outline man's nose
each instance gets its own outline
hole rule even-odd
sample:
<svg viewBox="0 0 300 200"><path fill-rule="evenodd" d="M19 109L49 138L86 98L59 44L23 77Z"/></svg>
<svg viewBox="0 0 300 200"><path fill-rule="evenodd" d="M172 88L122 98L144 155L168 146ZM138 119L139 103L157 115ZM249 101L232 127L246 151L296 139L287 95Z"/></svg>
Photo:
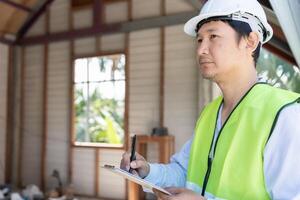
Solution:
<svg viewBox="0 0 300 200"><path fill-rule="evenodd" d="M198 43L198 46L197 51L198 55L207 55L209 51L208 48L209 50L207 42L204 40L200 43Z"/></svg>

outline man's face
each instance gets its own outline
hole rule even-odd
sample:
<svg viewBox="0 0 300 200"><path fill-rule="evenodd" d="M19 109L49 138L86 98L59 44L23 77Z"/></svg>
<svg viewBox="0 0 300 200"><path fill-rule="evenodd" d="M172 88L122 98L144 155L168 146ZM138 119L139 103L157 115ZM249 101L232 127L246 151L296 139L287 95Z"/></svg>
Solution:
<svg viewBox="0 0 300 200"><path fill-rule="evenodd" d="M243 49L240 44L237 40L237 34L234 29L224 22L220 21L212 21L202 25L198 31L197 39L198 43L197 51L199 67L203 78L209 79L217 82L222 81L228 79L237 78L233 76L235 75L234 71L239 70L239 65L244 59Z"/></svg>

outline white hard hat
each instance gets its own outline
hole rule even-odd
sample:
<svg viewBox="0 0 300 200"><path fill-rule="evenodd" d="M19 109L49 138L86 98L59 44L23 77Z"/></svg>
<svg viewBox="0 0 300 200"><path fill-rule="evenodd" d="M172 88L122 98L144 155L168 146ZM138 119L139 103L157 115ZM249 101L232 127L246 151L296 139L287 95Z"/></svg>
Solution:
<svg viewBox="0 0 300 200"><path fill-rule="evenodd" d="M197 36L196 30L198 23L207 19L214 17L222 19L229 19L238 21L242 21L248 23L253 31L258 33L260 37L260 42L265 43L270 40L273 34L272 27L268 24L267 20L266 15L261 5L255 0L208 0L204 5L201 10L198 16L193 17L189 21L185 23L184 28L185 33L191 36Z"/></svg>

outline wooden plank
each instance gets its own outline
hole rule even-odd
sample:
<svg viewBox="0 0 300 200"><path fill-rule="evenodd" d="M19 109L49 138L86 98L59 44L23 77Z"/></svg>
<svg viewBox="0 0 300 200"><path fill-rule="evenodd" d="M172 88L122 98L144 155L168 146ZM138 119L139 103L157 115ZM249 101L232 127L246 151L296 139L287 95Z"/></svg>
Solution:
<svg viewBox="0 0 300 200"><path fill-rule="evenodd" d="M122 33L126 33L134 31L148 29L153 28L157 28L165 26L169 26L178 24L182 24L192 17L198 13L194 12L183 12L185 13L180 13L167 16L162 16L154 17L147 19L141 19L128 22L109 24L97 27L79 28L81 29L53 33L46 35L33 36L24 38L17 41L17 44L22 45L30 45L39 44L47 42L51 42L81 38L88 37L105 34Z"/></svg>
<svg viewBox="0 0 300 200"><path fill-rule="evenodd" d="M95 149L95 178L94 182L95 181L94 185L95 195L97 198L99 195L99 148Z"/></svg>
<svg viewBox="0 0 300 200"><path fill-rule="evenodd" d="M42 117L42 136L41 163L41 188L44 192L45 188L46 168L47 154L47 140L48 136L47 121L47 107L48 100L47 102L48 94L48 48L48 44L45 44L44 47L44 65L43 86L43 103L42 108L43 106Z"/></svg>
<svg viewBox="0 0 300 200"><path fill-rule="evenodd" d="M20 187L22 186L22 166L23 158L22 154L23 150L23 139L24 131L23 133L24 127L24 116L25 104L24 100L25 94L24 95L25 89L25 70L26 66L25 61L25 55L26 51L25 47L22 47L21 50L21 81L20 88L21 86L20 103L20 118L19 137L19 145L18 154L19 160L18 158L17 177L17 186Z"/></svg>
<svg viewBox="0 0 300 200"><path fill-rule="evenodd" d="M6 124L6 151L5 172L5 182L7 183L11 183L12 169L13 155L12 157L13 145L13 128L14 124L13 123L15 108L13 105L14 103L15 92L14 87L15 89L14 78L15 69L14 66L14 46L9 46L8 63L8 71L7 73L8 77L7 84L7 92L6 99L7 97L6 115L7 119Z"/></svg>
<svg viewBox="0 0 300 200"><path fill-rule="evenodd" d="M93 26L96 27L101 25L103 21L103 0L94 0L93 5Z"/></svg>
<svg viewBox="0 0 300 200"><path fill-rule="evenodd" d="M80 54L74 55L73 60L81 58L87 58L91 57L104 56L115 54L123 54L124 52L124 50L119 49L121 50L111 51L98 51L94 53L86 54Z"/></svg>
<svg viewBox="0 0 300 200"><path fill-rule="evenodd" d="M124 118L125 122L124 121L125 140L125 144L124 142L125 147L125 151L128 151L129 147L129 105L130 83L130 62L129 55L130 47L129 49L130 44L129 33L126 33L125 38L125 53L126 57L125 64L125 79L126 77L125 88L126 92L125 93L125 114ZM132 0L128 0L127 6L128 14L128 21L132 21ZM128 198L130 193L129 191L130 189L128 180L126 180L125 183L125 197Z"/></svg>
<svg viewBox="0 0 300 200"><path fill-rule="evenodd" d="M161 27L160 34L160 75L160 86L159 105L159 123L160 127L163 127L164 125L164 95L165 81L164 76L165 78L164 72L165 74L165 28L163 27ZM166 4L165 0L161 0L161 15L164 16L166 15Z"/></svg>
<svg viewBox="0 0 300 200"><path fill-rule="evenodd" d="M23 25L20 29L18 33L17 34L17 41L21 39L25 36L28 31L32 26L39 18L47 8L48 7L49 7L54 0L45 0L43 4L39 7L39 9L33 13L32 14L29 18Z"/></svg>
<svg viewBox="0 0 300 200"><path fill-rule="evenodd" d="M74 41L72 38L70 41L70 48L69 46L70 52L70 59L69 68L70 72L69 81L69 94L70 98L69 105L69 144L68 168L68 182L71 183L73 182L73 154L74 154L72 145L73 141L73 108L74 110L73 104L74 96L73 92L74 72L73 68L74 62L73 64L74 50ZM71 9L69 13L69 30L73 30L73 10Z"/></svg>
<svg viewBox="0 0 300 200"><path fill-rule="evenodd" d="M17 9L27 12L32 12L32 9L22 4L9 0L0 0L0 2L7 4Z"/></svg>

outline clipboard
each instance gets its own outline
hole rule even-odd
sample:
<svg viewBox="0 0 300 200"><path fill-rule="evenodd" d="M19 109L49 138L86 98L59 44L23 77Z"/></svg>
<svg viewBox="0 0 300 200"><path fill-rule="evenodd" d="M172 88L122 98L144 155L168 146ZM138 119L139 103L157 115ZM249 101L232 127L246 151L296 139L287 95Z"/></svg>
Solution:
<svg viewBox="0 0 300 200"><path fill-rule="evenodd" d="M170 195L172 194L170 193L166 190L161 187L155 185L141 178L126 171L119 168L115 167L111 165L105 165L101 167L110 171L115 174L122 176L122 177L127 179L140 185L145 188L149 189L149 190L153 191L153 187L154 188L159 191L165 194Z"/></svg>

